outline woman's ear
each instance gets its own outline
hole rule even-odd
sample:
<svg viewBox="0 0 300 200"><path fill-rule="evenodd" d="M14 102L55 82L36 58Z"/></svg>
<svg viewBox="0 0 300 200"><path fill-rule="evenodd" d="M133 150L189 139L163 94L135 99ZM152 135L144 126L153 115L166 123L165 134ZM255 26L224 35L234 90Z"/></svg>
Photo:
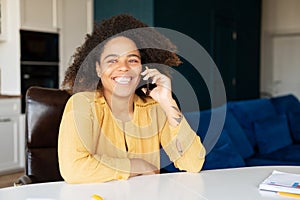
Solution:
<svg viewBox="0 0 300 200"><path fill-rule="evenodd" d="M97 75L100 79L101 77L101 73L102 75L100 63L97 61L96 62L96 69Z"/></svg>

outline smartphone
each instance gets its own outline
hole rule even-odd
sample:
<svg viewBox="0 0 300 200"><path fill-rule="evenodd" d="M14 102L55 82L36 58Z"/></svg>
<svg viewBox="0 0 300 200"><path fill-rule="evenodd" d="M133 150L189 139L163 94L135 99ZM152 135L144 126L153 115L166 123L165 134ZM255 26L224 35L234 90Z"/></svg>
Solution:
<svg viewBox="0 0 300 200"><path fill-rule="evenodd" d="M146 95L148 96L150 93L152 89L156 87L156 84L152 84L152 79L150 78L147 80L143 80L143 75L141 78L140 86L141 88L145 88L146 90ZM142 71L143 71L147 70L146 66L143 65L142 67Z"/></svg>

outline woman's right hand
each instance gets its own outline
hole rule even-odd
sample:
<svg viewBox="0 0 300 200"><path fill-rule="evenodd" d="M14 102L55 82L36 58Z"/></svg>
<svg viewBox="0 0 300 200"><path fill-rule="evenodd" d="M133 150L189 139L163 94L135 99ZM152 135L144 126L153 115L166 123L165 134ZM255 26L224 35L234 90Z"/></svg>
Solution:
<svg viewBox="0 0 300 200"><path fill-rule="evenodd" d="M131 170L130 177L132 177L140 175L144 175L157 174L159 173L159 169L153 165L146 161L142 159L136 158L132 158L134 159L130 159L131 166Z"/></svg>

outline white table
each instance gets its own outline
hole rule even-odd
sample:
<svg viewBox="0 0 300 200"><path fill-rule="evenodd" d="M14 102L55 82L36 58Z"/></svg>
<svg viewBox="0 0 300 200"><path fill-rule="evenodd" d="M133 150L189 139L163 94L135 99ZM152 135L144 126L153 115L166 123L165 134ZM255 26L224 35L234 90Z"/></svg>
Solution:
<svg viewBox="0 0 300 200"><path fill-rule="evenodd" d="M238 200L256 200L285 199L292 199L294 198L283 197L271 192L262 192L258 190L258 185L274 170L296 173L300 173L300 166L295 167L281 166L274 166L270 167L256 167L203 171L197 174L189 173L175 173L156 175L141 176L130 179L126 181L115 181L103 183L83 184L68 184L64 182L56 182L37 184L26 185L17 187L12 187L0 189L0 200L47 200L53 199L60 200L89 200L93 194L97 194L101 196L106 200L139 200L143 199L150 200L169 200L167 199L176 200Z"/></svg>

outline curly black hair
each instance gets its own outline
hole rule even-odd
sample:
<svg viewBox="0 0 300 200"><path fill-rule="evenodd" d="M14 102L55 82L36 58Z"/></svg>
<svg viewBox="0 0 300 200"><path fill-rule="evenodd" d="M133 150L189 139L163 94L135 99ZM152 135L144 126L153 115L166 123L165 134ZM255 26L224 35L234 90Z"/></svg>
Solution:
<svg viewBox="0 0 300 200"><path fill-rule="evenodd" d="M82 46L78 47L73 57L73 61L66 71L64 79L62 83L62 88L68 90L72 93L83 91L91 91L96 89L101 90L102 84L97 75L95 68L96 61L99 61L104 45L111 39L118 36L124 36L134 41L140 52L142 61L142 64L160 64L170 66L177 66L182 63L176 53L176 46L167 38L153 28L151 28L144 23L130 15L126 14L121 14L101 21L100 23L96 22L94 25L93 32L86 35L85 41ZM138 88L136 93L141 96L143 93L138 92Z"/></svg>

